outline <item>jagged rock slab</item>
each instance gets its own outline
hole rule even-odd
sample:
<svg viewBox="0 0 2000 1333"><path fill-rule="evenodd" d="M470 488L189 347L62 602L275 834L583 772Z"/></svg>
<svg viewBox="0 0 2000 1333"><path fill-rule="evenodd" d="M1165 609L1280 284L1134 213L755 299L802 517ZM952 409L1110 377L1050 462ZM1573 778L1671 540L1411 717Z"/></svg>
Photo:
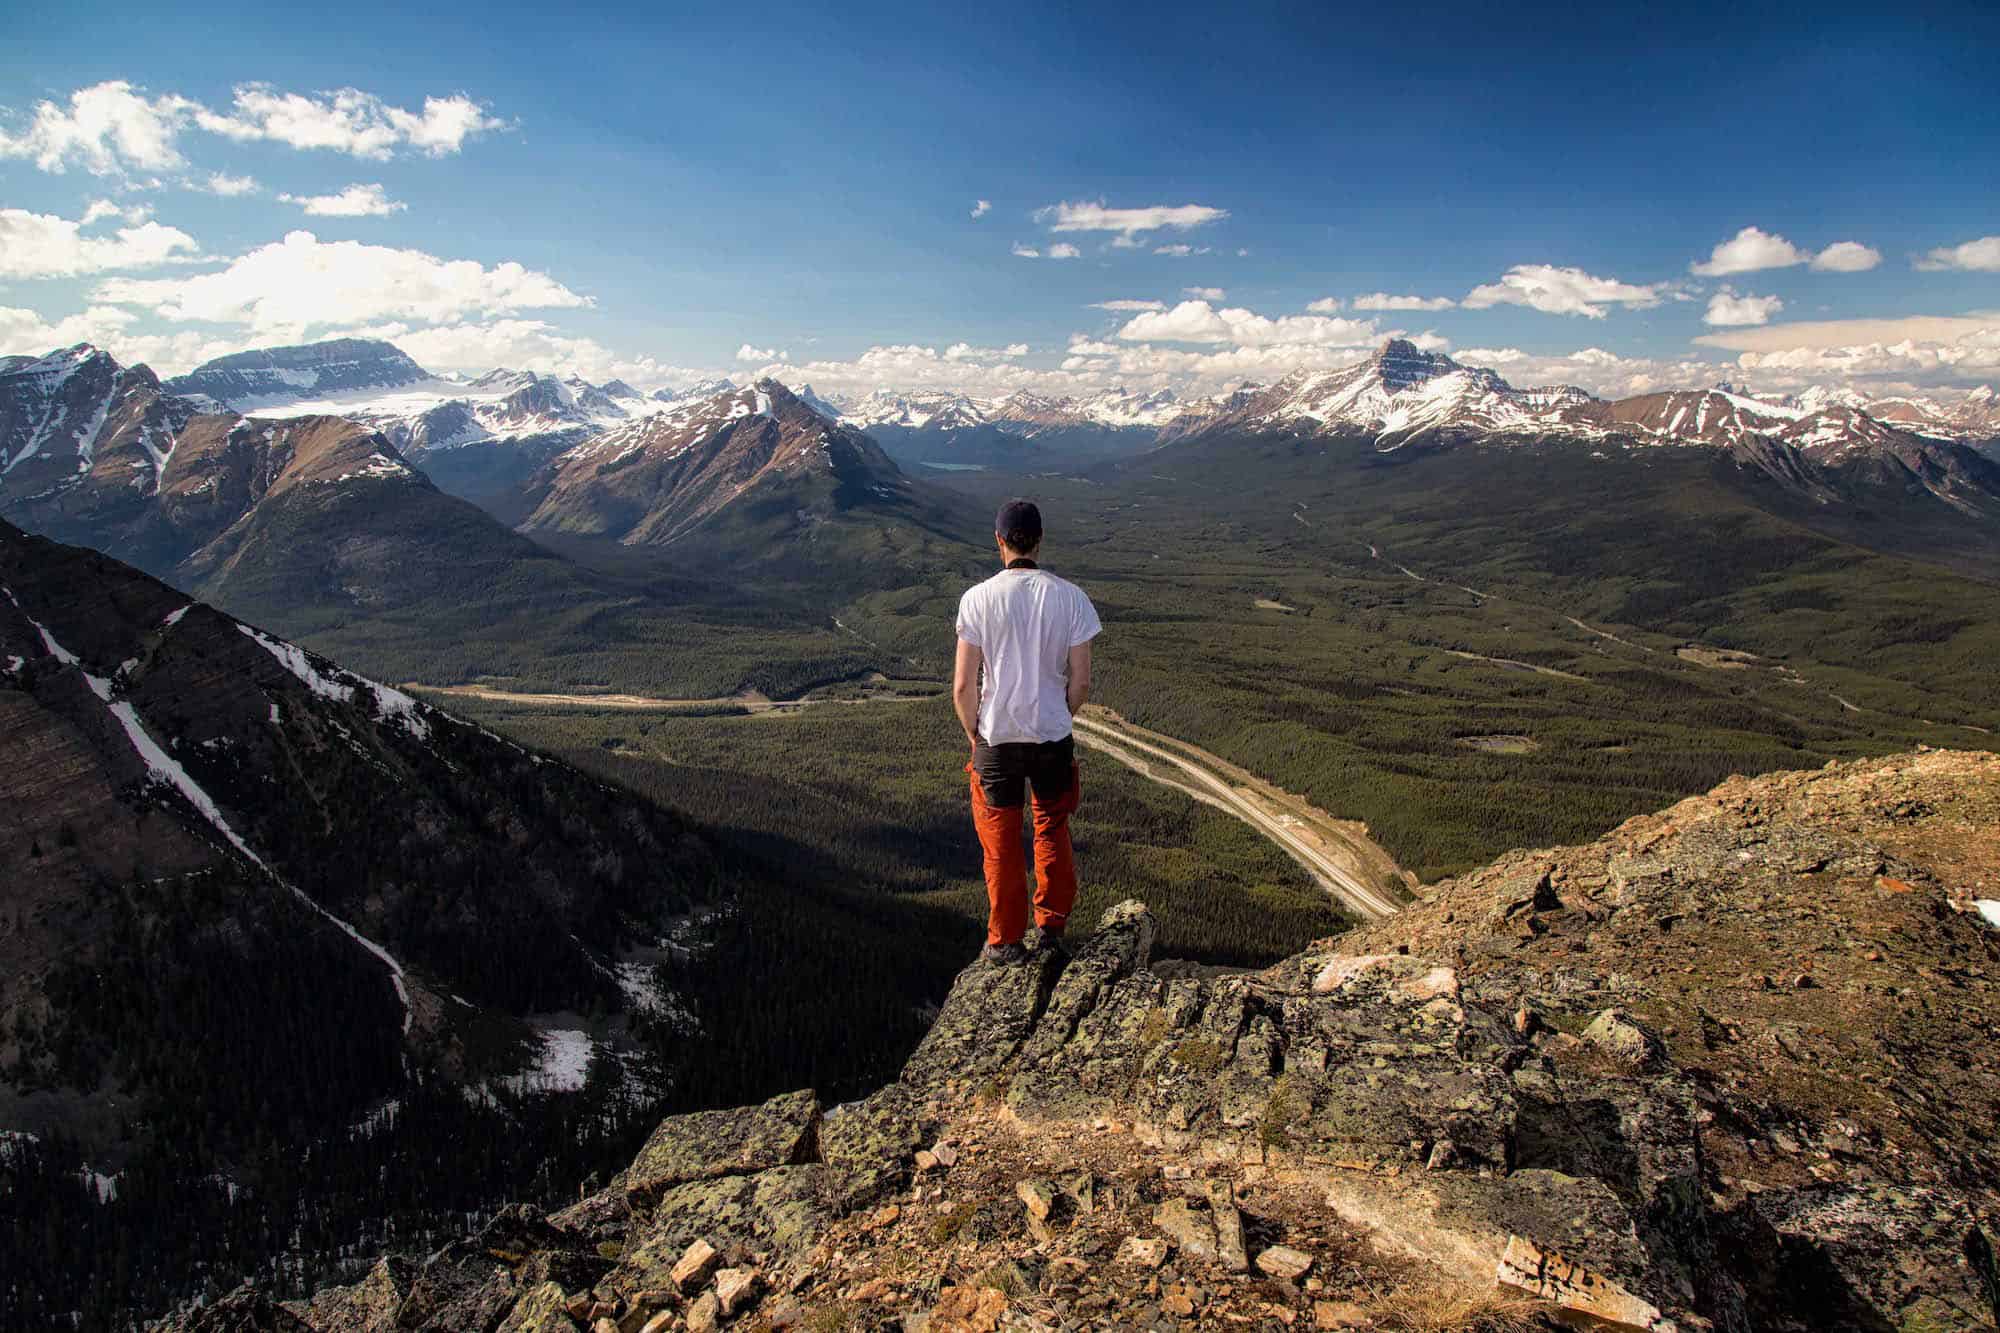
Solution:
<svg viewBox="0 0 2000 1333"><path fill-rule="evenodd" d="M797 1165L816 1158L820 1108L817 1097L809 1090L779 1096L755 1108L691 1113L663 1120L622 1177L627 1197L634 1207L647 1208L673 1188L693 1181L752 1174L777 1167Z"/></svg>

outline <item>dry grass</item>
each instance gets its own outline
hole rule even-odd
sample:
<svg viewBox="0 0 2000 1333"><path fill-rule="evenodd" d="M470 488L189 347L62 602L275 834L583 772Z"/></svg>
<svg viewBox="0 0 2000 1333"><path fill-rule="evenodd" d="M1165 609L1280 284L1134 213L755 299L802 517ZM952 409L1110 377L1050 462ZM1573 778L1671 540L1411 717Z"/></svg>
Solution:
<svg viewBox="0 0 2000 1333"><path fill-rule="evenodd" d="M1541 1316L1546 1307L1540 1302L1487 1288L1437 1281L1425 1281L1406 1285L1368 1303L1367 1309L1377 1329L1397 1333L1534 1333L1549 1326Z"/></svg>

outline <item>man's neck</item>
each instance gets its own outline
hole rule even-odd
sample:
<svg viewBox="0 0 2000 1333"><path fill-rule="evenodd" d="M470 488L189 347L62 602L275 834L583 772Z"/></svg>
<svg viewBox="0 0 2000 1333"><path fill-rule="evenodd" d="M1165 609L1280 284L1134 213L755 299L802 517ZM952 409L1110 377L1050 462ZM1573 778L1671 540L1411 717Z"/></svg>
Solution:
<svg viewBox="0 0 2000 1333"><path fill-rule="evenodd" d="M1031 556L1015 555L1010 554L1006 557L1004 566L1006 570L1032 570L1039 568L1037 560Z"/></svg>

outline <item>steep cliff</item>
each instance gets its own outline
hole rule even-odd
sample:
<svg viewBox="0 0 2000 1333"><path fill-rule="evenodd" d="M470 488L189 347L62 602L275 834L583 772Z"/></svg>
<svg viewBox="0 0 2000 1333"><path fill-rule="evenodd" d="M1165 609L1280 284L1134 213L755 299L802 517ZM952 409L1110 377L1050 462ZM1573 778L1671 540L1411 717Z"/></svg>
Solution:
<svg viewBox="0 0 2000 1333"><path fill-rule="evenodd" d="M1153 919L1137 902L1115 907L1072 955L1045 950L1020 967L968 967L899 1080L858 1103L824 1109L810 1093L668 1120L609 1187L549 1217L514 1209L473 1238L419 1259L384 1259L359 1283L286 1308L247 1290L170 1328L637 1330L741 1328L1260 1327L1523 1329L1563 1323L1642 1330L1991 1329L2000 1326L2000 1279L1993 1248L2000 1208L2000 900L2000 759L1984 754L1924 752L1730 783L1580 847L1517 853L1480 872L1433 886L1405 913L1251 974L1155 960Z"/></svg>

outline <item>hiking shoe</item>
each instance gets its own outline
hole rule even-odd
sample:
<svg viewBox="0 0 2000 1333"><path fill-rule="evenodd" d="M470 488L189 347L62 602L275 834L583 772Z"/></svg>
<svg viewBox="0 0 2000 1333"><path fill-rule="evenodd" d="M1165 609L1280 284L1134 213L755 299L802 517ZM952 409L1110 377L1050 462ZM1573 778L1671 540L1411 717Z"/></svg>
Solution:
<svg viewBox="0 0 2000 1333"><path fill-rule="evenodd" d="M1026 950L1029 955L1036 955L1046 952L1053 952L1065 957L1069 955L1064 943L1062 931L1043 928L1037 928L1027 940Z"/></svg>
<svg viewBox="0 0 2000 1333"><path fill-rule="evenodd" d="M990 944L983 947L980 955L981 959L997 966L1013 966L1026 960L1027 952L1019 942L995 946Z"/></svg>

